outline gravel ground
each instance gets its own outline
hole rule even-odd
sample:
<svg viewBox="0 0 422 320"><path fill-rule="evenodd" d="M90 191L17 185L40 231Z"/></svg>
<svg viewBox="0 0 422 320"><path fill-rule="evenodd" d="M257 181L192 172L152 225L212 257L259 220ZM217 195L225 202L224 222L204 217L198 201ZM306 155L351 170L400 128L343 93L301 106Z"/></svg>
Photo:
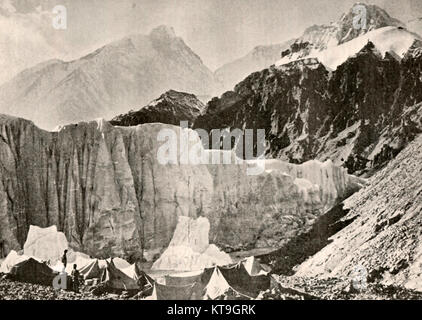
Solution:
<svg viewBox="0 0 422 320"><path fill-rule="evenodd" d="M105 294L101 296L96 296L91 293L87 287L82 286L79 294L70 291L60 290L55 290L51 287L47 286L12 281L7 279L0 279L0 300L126 300L130 299L128 294L124 292L121 294Z"/></svg>
<svg viewBox="0 0 422 320"><path fill-rule="evenodd" d="M323 279L280 276L274 276L279 284L278 288L263 292L258 296L258 300L307 300L311 299L324 300L422 300L422 293L417 292L405 289L401 287L387 286L376 284L368 284L368 289L364 292L353 292L350 288L348 280L335 278ZM93 295L90 291L88 287L81 286L81 293L77 294L73 292L61 290L54 290L52 287L18 282L5 279L0 279L0 300L137 300L138 296L130 297L128 293L114 294L107 293L100 296Z"/></svg>
<svg viewBox="0 0 422 320"><path fill-rule="evenodd" d="M376 283L368 283L366 291L358 292L351 287L349 279L331 278L324 279L289 276L275 276L282 289L276 290L275 294L269 295L275 299L279 297L282 299L283 292L287 289L291 289L296 290L304 295L309 295L318 299L329 300L422 300L422 293L396 286L387 286Z"/></svg>

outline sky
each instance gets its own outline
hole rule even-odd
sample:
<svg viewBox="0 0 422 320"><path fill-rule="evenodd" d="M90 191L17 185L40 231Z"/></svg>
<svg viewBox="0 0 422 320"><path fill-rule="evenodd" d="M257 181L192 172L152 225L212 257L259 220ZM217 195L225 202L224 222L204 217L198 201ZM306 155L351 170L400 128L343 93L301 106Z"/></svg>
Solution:
<svg viewBox="0 0 422 320"><path fill-rule="evenodd" d="M72 59L88 53L105 44L131 34L148 34L153 27L164 24L173 27L175 31L202 59L210 69L214 70L224 64L242 56L258 45L280 43L300 35L308 27L314 24L323 24L338 20L342 13L349 10L357 0L221 0L0 0L0 5L10 1L17 9L14 15L22 17L30 16L34 18L34 13L43 14L44 19L39 19L39 32L46 37L46 41L59 52L57 58ZM362 2L379 5L393 16L404 22L417 17L422 17L422 0L371 0ZM67 9L67 30L55 30L46 18L55 5L64 5Z"/></svg>

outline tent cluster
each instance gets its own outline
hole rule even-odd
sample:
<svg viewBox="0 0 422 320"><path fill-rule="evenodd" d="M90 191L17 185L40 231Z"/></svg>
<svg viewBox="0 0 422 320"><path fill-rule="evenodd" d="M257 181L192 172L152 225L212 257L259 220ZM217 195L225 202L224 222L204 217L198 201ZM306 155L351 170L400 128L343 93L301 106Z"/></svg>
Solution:
<svg viewBox="0 0 422 320"><path fill-rule="evenodd" d="M265 291L270 289L272 283L271 278L268 274L254 257L250 258L228 266L215 266L211 268L207 268L198 273L187 273L174 276L165 276L164 283L154 282L153 294L147 299L156 300L190 300L209 299L213 300L218 299L253 299L257 297L261 291Z"/></svg>
<svg viewBox="0 0 422 320"><path fill-rule="evenodd" d="M176 254L180 248L191 247L196 249L195 254L191 255L189 264L181 266L181 269L194 266L201 270L188 273L167 275L162 279L155 280L142 271L137 263L131 265L125 260L118 258L110 258L105 260L93 259L83 253L68 250L66 267L59 261L64 250L68 248L66 237L55 226L47 228L30 227L22 255L12 250L0 266L0 273L4 273L13 280L37 284L52 285L55 278L64 270L69 276L75 263L80 275L84 280L86 285L92 287L94 294L112 291L127 291L138 293L140 297L146 297L159 300L190 300L232 298L251 299L256 298L261 291L269 290L271 283L271 278L258 261L252 257L231 265L231 258L226 258L217 248L214 253L209 255L213 259L202 259L206 250L210 251L213 245L209 245L208 236L209 223L205 218L194 220L186 218L180 221L179 231L175 233L171 245L158 261L160 266L179 266L180 257ZM191 227L197 231L185 233L185 229L191 230ZM175 271L180 268L170 268Z"/></svg>
<svg viewBox="0 0 422 320"><path fill-rule="evenodd" d="M226 266L217 266L206 268L201 271L180 274L166 275L162 281L156 281L141 270L138 264L130 265L117 258L117 263L112 259L103 260L93 259L79 259L79 262L85 261L78 269L85 282L97 286L103 291L132 291L141 292L141 296L151 300L182 300L223 299L255 299L261 291L267 291L271 286L271 278L268 274L253 256L237 263ZM20 255L13 250L3 262L0 268L0 273L5 273L12 279L17 281L47 285L52 285L53 280L59 273L57 267L51 268L48 264L33 257ZM117 268L116 263L121 267L127 265L127 268Z"/></svg>
<svg viewBox="0 0 422 320"><path fill-rule="evenodd" d="M139 288L144 288L137 285L143 283L143 278L141 272L123 259L117 258L104 260L92 259L88 255L68 249L68 244L65 235L57 230L56 226L52 226L47 228L42 228L35 226L30 226L27 239L24 245L23 254L19 254L15 251L11 251L2 263L0 267L0 273L6 274L10 278L19 281L37 284L52 285L53 279L63 271L70 275L75 263L80 274L86 281L92 280L90 284L101 284L103 288L118 290L139 290ZM67 250L67 262L66 269L60 259L65 249ZM132 268L130 276L124 272L126 268Z"/></svg>
<svg viewBox="0 0 422 320"><path fill-rule="evenodd" d="M132 265L125 263L129 266L122 270L115 265L114 259L101 260L95 259L85 259L83 264L79 264L79 273L87 283L97 284L101 284L103 289L109 289L115 291L124 291L152 289L154 281L141 270L136 264ZM17 281L51 286L55 277L63 270L63 265L59 264L51 268L47 262L36 258L24 255L20 255L15 251L11 251L3 262L0 267L0 273L6 274L8 278ZM67 266L66 271L69 275L68 268L72 267L73 263ZM119 265L124 265L118 259ZM124 271L130 271L129 274ZM82 260L76 261L81 262Z"/></svg>

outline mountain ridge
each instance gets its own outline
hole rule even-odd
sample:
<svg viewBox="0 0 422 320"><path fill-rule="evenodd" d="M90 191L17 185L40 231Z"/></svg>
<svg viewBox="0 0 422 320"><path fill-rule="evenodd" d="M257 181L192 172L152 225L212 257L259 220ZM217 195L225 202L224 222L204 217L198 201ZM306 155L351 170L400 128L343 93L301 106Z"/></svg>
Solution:
<svg viewBox="0 0 422 320"><path fill-rule="evenodd" d="M422 101L421 64L419 40L415 39L401 59L388 53L383 57L370 41L356 54L348 58L333 71L329 70L317 59L305 59L274 67L252 74L230 91L209 102L206 114L199 117L194 126L205 130L232 128L265 129L268 148L267 155L297 163L312 159L324 160L330 158L338 165L344 165L352 172L367 170L367 165L378 167L386 158L375 156L382 153L381 148L391 148L398 152L409 142L422 127L419 115L401 123L396 121L415 108L417 115L421 112L417 105ZM404 29L397 32L408 34Z"/></svg>
<svg viewBox="0 0 422 320"><path fill-rule="evenodd" d="M68 123L101 117L110 118L131 108L135 105L145 104L170 89L195 93L201 96L211 95L219 86L212 73L199 58L170 27L161 26L151 31L149 35L138 35L126 37L102 47L76 60L64 61L56 59L41 63L20 73L10 81L0 86L0 112L6 113L31 119L40 126L49 129Z"/></svg>
<svg viewBox="0 0 422 320"><path fill-rule="evenodd" d="M280 58L281 52L289 47L293 40L290 40L279 44L265 45L260 45L255 47L244 56L225 64L214 71L216 78L222 83L225 90L229 90L233 89L235 85L252 73L267 68Z"/></svg>
<svg viewBox="0 0 422 320"><path fill-rule="evenodd" d="M246 76L254 72L258 72L275 64L282 58L288 56L290 61L299 59L308 56L311 51L319 52L333 46L341 45L362 35L373 30L388 26L404 27L404 23L392 17L383 9L375 5L369 5L364 3L356 2L347 13L342 14L338 20L330 24L320 25L313 25L305 29L303 33L300 37L278 44L257 46L244 56L226 64L217 69L214 73L217 78L221 81L226 90L232 90L237 83L246 78ZM358 6L363 6L366 11L366 29L362 30L355 30L353 26L353 20L357 14L352 10Z"/></svg>

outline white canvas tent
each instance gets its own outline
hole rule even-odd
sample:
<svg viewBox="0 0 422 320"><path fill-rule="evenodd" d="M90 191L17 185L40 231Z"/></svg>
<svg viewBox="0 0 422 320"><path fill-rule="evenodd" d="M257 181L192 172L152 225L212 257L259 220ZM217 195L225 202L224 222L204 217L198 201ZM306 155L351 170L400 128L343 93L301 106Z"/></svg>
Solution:
<svg viewBox="0 0 422 320"><path fill-rule="evenodd" d="M79 273L80 271L81 276L83 276L84 280L95 279L95 278L100 279L105 268L100 268L98 259L94 259L91 261L86 265L80 268L78 267Z"/></svg>
<svg viewBox="0 0 422 320"><path fill-rule="evenodd" d="M214 268L214 270L210 279L208 283L205 288L205 296L204 298L213 300L221 296L227 292L227 291L232 288L230 286L220 271L219 268Z"/></svg>
<svg viewBox="0 0 422 320"><path fill-rule="evenodd" d="M254 256L251 256L242 261L242 262L247 272L252 276L262 275L266 275L269 273L263 269L261 265Z"/></svg>
<svg viewBox="0 0 422 320"><path fill-rule="evenodd" d="M9 273L12 268L19 263L29 259L31 257L24 255L19 255L16 251L12 250L4 260L1 265L0 268L0 273Z"/></svg>
<svg viewBox="0 0 422 320"><path fill-rule="evenodd" d="M126 269L124 268L128 268L132 265L125 260L121 258L117 257L115 258L113 258L113 262L116 267L121 270ZM107 258L109 259L105 259L109 262L111 262L111 258ZM105 265L106 267L106 264Z"/></svg>

